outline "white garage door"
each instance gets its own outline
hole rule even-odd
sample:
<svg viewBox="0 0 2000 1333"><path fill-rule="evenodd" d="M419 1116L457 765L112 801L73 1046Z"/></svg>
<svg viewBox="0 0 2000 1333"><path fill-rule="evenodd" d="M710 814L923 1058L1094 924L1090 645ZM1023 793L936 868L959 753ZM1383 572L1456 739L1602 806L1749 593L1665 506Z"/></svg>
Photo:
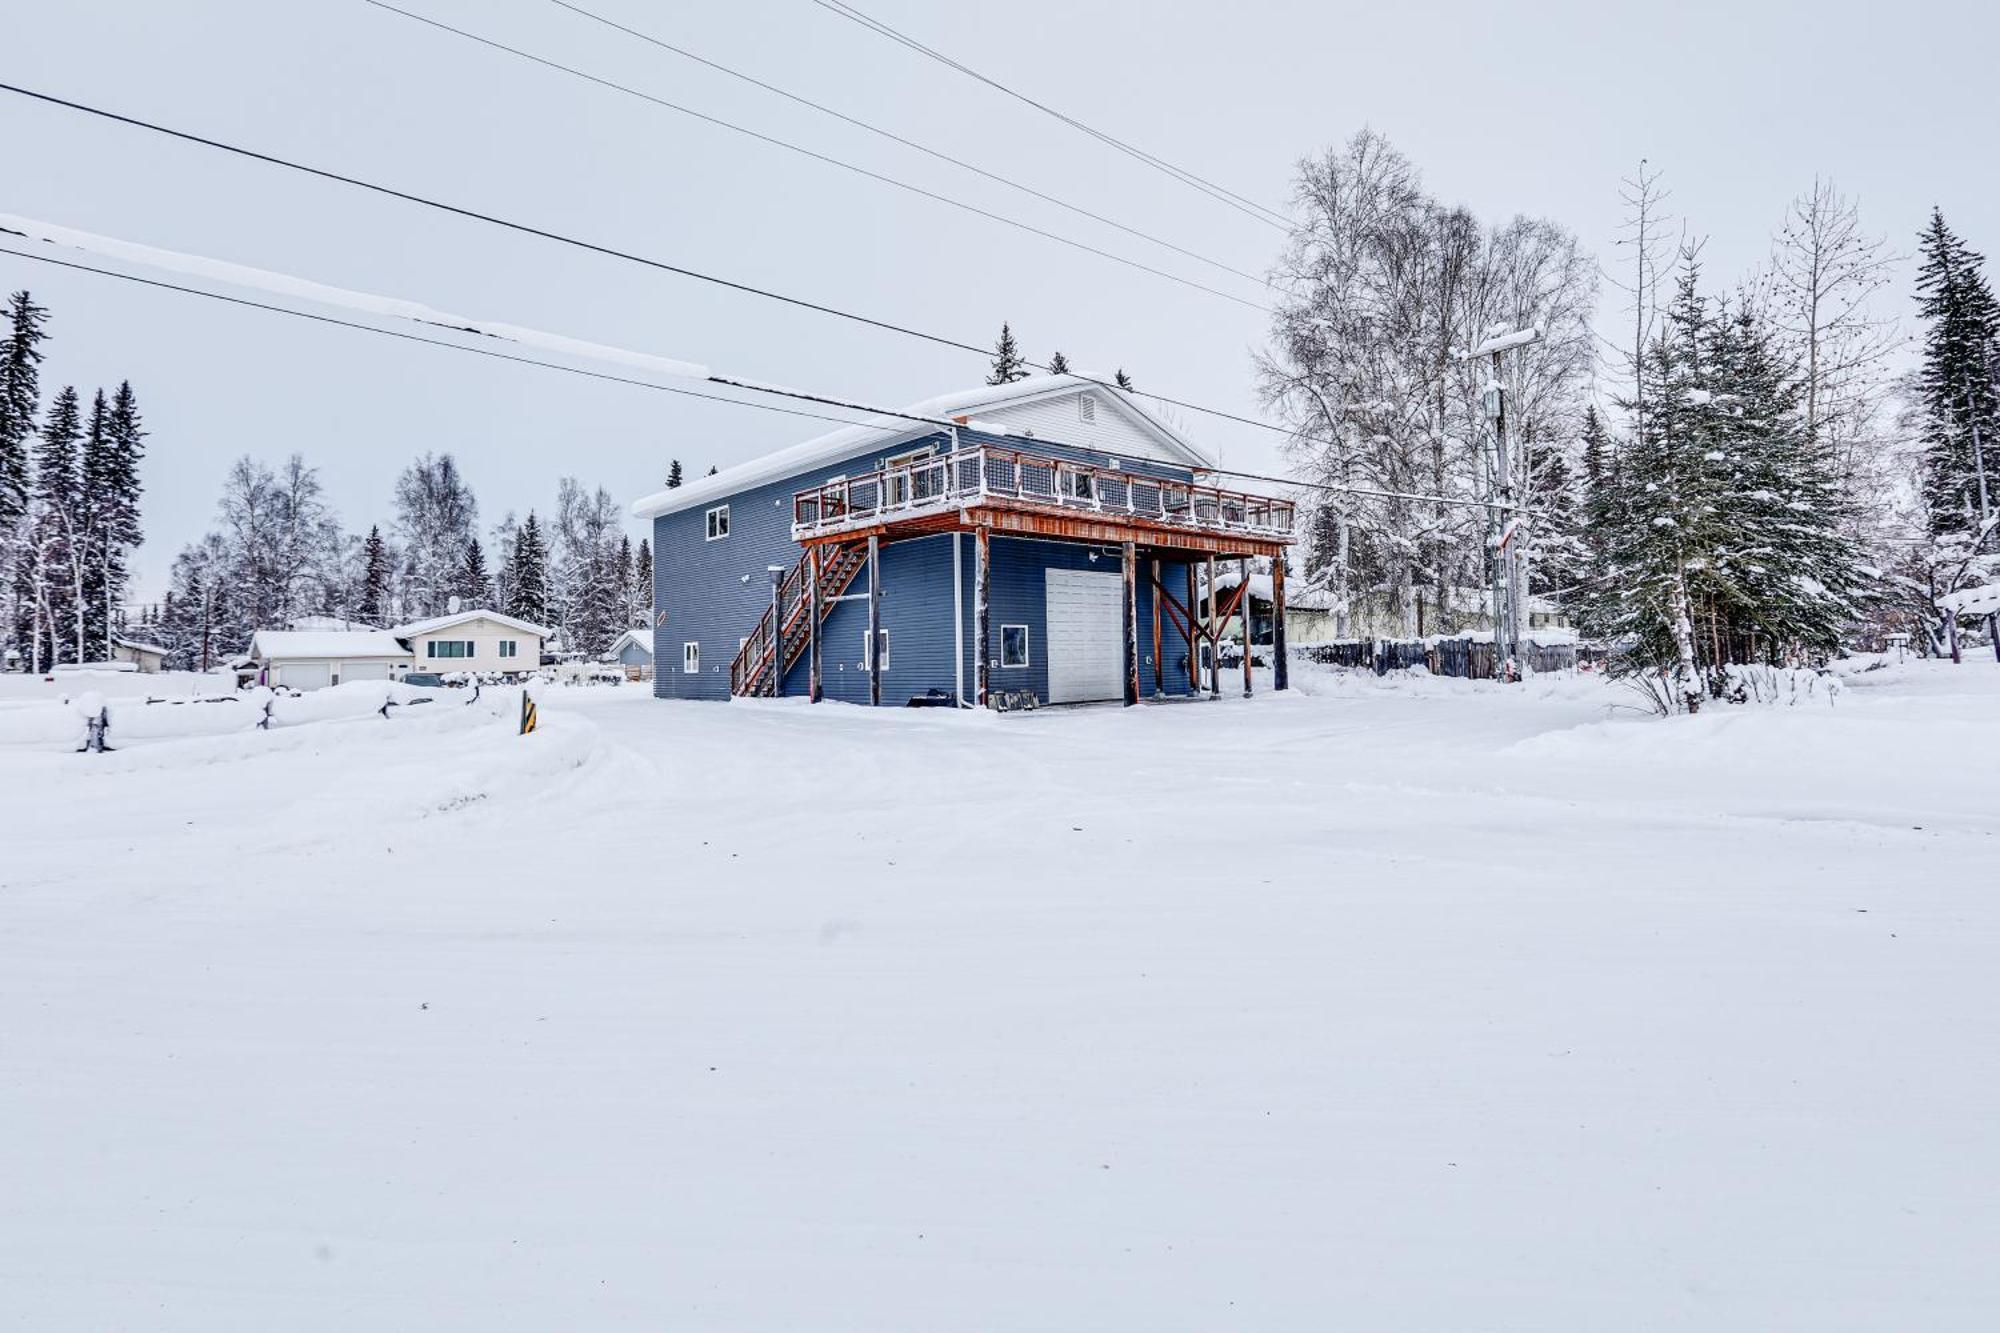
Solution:
<svg viewBox="0 0 2000 1333"><path fill-rule="evenodd" d="M277 684L302 691L329 687L331 677L330 666L325 663L290 663L280 665L277 671Z"/></svg>
<svg viewBox="0 0 2000 1333"><path fill-rule="evenodd" d="M1049 702L1058 703L1121 699L1123 694L1123 649L1122 645L1123 589L1120 574L1052 569L1046 572L1046 625Z"/></svg>
<svg viewBox="0 0 2000 1333"><path fill-rule="evenodd" d="M389 664L385 662L350 662L343 665L341 672L342 683L364 680L386 681L390 676Z"/></svg>

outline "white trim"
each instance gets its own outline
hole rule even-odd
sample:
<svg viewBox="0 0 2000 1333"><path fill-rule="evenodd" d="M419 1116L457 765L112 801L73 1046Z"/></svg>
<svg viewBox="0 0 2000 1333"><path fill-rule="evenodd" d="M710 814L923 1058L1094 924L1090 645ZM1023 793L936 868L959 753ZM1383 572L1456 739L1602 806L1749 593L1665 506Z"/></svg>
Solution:
<svg viewBox="0 0 2000 1333"><path fill-rule="evenodd" d="M892 670L892 648L889 629L885 627L878 627L879 642L882 652L881 666L883 671ZM863 627L861 631L863 658L858 667L864 671L869 669L868 653L869 649L867 628Z"/></svg>
<svg viewBox="0 0 2000 1333"><path fill-rule="evenodd" d="M682 673L689 675L700 675L700 645L698 640L683 642L683 662Z"/></svg>
<svg viewBox="0 0 2000 1333"><path fill-rule="evenodd" d="M705 541L713 541L727 538L730 533L730 504L726 503L711 507L705 513ZM716 520L718 514L722 515L719 525Z"/></svg>
<svg viewBox="0 0 2000 1333"><path fill-rule="evenodd" d="M1002 669L1027 669L1032 667L1031 634L1030 626L1026 624L1002 624L1000 628L1000 659L998 666ZM1007 632L1016 629L1021 630L1023 646L1023 656L1021 661L1011 663L1006 660Z"/></svg>
<svg viewBox="0 0 2000 1333"><path fill-rule="evenodd" d="M386 632L404 639L437 632L478 619L486 619L524 634L546 639L554 637L554 630L490 609L478 608L397 626Z"/></svg>

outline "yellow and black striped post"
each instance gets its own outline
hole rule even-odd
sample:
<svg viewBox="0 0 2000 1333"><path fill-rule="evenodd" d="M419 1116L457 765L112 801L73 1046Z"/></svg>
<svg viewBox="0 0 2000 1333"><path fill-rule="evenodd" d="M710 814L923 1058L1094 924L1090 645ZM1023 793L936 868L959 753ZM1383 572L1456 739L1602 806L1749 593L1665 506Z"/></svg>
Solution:
<svg viewBox="0 0 2000 1333"><path fill-rule="evenodd" d="M525 688L523 692L519 734L526 735L536 730L538 719L537 706L532 696Z"/></svg>

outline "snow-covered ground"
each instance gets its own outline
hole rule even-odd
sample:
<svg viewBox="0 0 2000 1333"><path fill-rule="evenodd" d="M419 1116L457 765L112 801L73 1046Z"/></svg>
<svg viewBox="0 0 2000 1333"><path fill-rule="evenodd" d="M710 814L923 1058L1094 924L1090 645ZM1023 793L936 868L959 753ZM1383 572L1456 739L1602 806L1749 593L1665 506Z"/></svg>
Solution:
<svg viewBox="0 0 2000 1333"><path fill-rule="evenodd" d="M114 703L113 755L70 753L44 686L10 680L0 697L0 1325L39 1330L665 1329L1989 1329L2000 1302L2000 986L2000 668L1970 661L1859 674L1834 706L1729 709L1670 724L1605 710L1626 696L1590 679L1517 687L1310 677L1288 698L990 717L792 704L669 705L633 689L551 690L536 736L512 735L512 695L373 713L321 704L311 724L187 734ZM151 705L205 718L238 705Z"/></svg>

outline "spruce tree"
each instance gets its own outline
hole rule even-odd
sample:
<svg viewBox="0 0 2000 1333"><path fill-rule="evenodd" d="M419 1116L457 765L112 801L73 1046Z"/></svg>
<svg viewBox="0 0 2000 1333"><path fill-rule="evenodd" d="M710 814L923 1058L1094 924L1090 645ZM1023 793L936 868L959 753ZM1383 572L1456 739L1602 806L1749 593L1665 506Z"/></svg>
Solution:
<svg viewBox="0 0 2000 1333"><path fill-rule="evenodd" d="M80 444L84 436L81 410L75 388L66 385L52 402L36 454L34 484L30 507L27 559L30 570L31 607L37 626L31 655L37 671L45 671L55 663L81 660L84 550L80 522Z"/></svg>
<svg viewBox="0 0 2000 1333"><path fill-rule="evenodd" d="M1131 392L1134 388L1133 381L1126 371L1121 367L1115 373L1114 382L1117 388Z"/></svg>
<svg viewBox="0 0 2000 1333"><path fill-rule="evenodd" d="M110 633L129 582L128 552L143 543L140 469L146 433L130 381L123 381L119 387L104 418L102 432L92 432L93 447L85 462L85 487L89 497L94 557L94 612L104 632L105 656L111 657Z"/></svg>
<svg viewBox="0 0 2000 1333"><path fill-rule="evenodd" d="M654 574L652 548L648 539L642 538L637 549L633 572L634 590L633 604L634 608L633 627L642 628L651 623L654 597Z"/></svg>
<svg viewBox="0 0 2000 1333"><path fill-rule="evenodd" d="M1917 284L1919 311L1926 325L1919 381L1924 452L1923 488L1932 536L1975 533L2000 496L1994 465L2000 460L2000 386L1996 386L1996 360L2000 358L2000 309L1982 271L1984 260L1948 229L1940 210L1934 209L1930 225L1920 237L1921 267Z"/></svg>
<svg viewBox="0 0 2000 1333"><path fill-rule="evenodd" d="M464 609L483 608L491 603L491 582L481 544L475 535L468 539L460 573L457 594Z"/></svg>
<svg viewBox="0 0 2000 1333"><path fill-rule="evenodd" d="M1070 366L1065 355L1058 349L1051 357L1047 369L1050 375L1066 375L1071 373Z"/></svg>
<svg viewBox="0 0 2000 1333"><path fill-rule="evenodd" d="M671 459L665 484L668 489L678 488L682 485L683 477L682 465L679 458Z"/></svg>
<svg viewBox="0 0 2000 1333"><path fill-rule="evenodd" d="M393 559L377 525L372 525L362 547L362 564L357 614L363 623L376 627L386 626L391 616L391 583L393 576Z"/></svg>
<svg viewBox="0 0 2000 1333"><path fill-rule="evenodd" d="M0 339L0 543L26 513L30 487L29 438L33 435L40 409L39 367L44 357L39 345L46 339L47 309L34 303L28 290L13 292L7 307L5 337Z"/></svg>
<svg viewBox="0 0 2000 1333"><path fill-rule="evenodd" d="M996 345L987 384L997 386L1012 383L1027 378L1029 373L1009 324L1003 322L1002 330Z"/></svg>
<svg viewBox="0 0 2000 1333"><path fill-rule="evenodd" d="M531 509L522 523L516 540L511 569L507 579L512 601L503 609L508 614L538 625L549 625L549 606L548 551L536 516Z"/></svg>

